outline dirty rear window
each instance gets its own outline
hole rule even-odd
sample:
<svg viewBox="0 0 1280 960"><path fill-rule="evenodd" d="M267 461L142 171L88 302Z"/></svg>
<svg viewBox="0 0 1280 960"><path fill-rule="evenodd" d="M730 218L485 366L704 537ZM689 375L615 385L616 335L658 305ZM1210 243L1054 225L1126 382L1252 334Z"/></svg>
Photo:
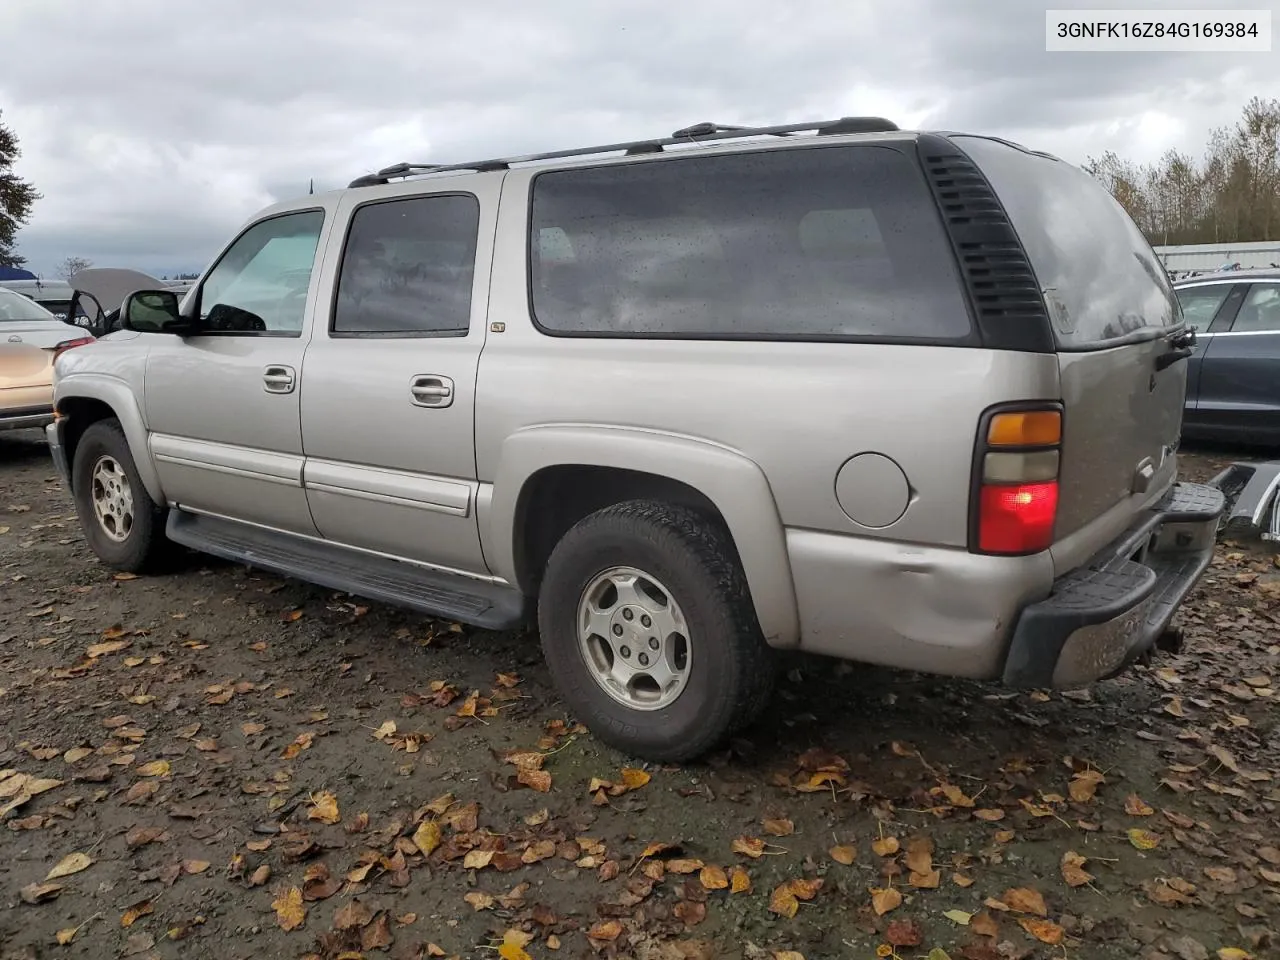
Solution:
<svg viewBox="0 0 1280 960"><path fill-rule="evenodd" d="M971 325L951 251L924 179L914 159L886 146L860 145L697 156L544 173L534 179L531 233L531 297L537 323L546 333L606 336L958 342L971 337Z"/></svg>
<svg viewBox="0 0 1280 960"><path fill-rule="evenodd" d="M1180 322L1181 314L1168 277L1140 230L1100 183L1078 168L1061 161L1032 154L992 139L963 136L953 139L978 164L994 188L1028 254L1046 302L1059 346L1068 350L1100 346L1129 337L1139 337Z"/></svg>

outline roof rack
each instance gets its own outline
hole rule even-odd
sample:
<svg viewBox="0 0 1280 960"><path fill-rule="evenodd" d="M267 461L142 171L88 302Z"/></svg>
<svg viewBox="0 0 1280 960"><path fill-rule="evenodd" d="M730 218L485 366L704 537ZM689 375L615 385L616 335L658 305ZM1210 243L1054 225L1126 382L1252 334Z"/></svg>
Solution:
<svg viewBox="0 0 1280 960"><path fill-rule="evenodd" d="M815 133L819 135L833 135L897 131L899 127L891 121L878 117L845 117L835 120L755 127L735 126L704 122L680 129L667 138L616 143L456 164L434 164L400 163L357 178L348 187L372 186L421 174L470 171L477 172L504 170L518 164L610 153L622 153L627 156L660 153L667 147L714 141L763 136L785 137L800 133Z"/></svg>

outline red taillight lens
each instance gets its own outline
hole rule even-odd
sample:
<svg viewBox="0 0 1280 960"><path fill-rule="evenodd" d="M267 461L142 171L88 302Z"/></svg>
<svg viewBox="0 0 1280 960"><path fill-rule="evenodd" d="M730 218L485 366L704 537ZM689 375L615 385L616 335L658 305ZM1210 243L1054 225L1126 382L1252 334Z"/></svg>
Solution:
<svg viewBox="0 0 1280 960"><path fill-rule="evenodd" d="M57 357L68 350L95 342L95 338L91 336L88 336L64 341L58 344L53 349L53 360L56 361Z"/></svg>
<svg viewBox="0 0 1280 960"><path fill-rule="evenodd" d="M1056 481L1013 485L984 485L980 492L978 527L978 549L985 553L1008 554L1027 554L1047 549L1052 543L1058 499L1058 485Z"/></svg>

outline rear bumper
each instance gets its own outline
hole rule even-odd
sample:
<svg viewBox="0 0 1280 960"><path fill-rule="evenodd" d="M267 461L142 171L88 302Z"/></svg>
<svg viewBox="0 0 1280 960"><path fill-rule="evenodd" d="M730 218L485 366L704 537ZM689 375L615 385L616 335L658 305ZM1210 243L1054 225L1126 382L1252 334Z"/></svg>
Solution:
<svg viewBox="0 0 1280 960"><path fill-rule="evenodd" d="M1136 523L1082 567L1056 580L1049 598L1026 606L1018 617L1004 668L1004 682L1017 687L1077 687L1115 674L1151 648L1211 561L1219 519L1226 505L1222 491L1207 485L1178 483Z"/></svg>
<svg viewBox="0 0 1280 960"><path fill-rule="evenodd" d="M0 431L19 429L41 428L52 422L54 418L52 404L46 406L28 407L17 409L0 410Z"/></svg>
<svg viewBox="0 0 1280 960"><path fill-rule="evenodd" d="M70 474L63 441L64 420L54 420L45 427L46 438L55 467L59 477L66 487L70 488Z"/></svg>

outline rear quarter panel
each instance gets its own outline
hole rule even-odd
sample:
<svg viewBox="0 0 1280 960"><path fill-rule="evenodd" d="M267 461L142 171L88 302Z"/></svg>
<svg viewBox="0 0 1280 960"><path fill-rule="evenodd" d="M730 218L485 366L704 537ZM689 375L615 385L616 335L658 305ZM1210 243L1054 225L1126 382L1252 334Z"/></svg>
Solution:
<svg viewBox="0 0 1280 960"><path fill-rule="evenodd" d="M482 483L494 482L505 438L531 427L562 423L616 425L703 439L737 452L759 465L767 478L781 523L787 528L823 531L966 550L973 445L980 413L994 402L1058 399L1056 357L972 348L787 342L569 338L544 335L531 322L527 280L528 170L509 173L500 210L489 314L491 329L477 376L477 474ZM908 477L912 496L904 516L887 527L873 528L854 523L835 499L835 476L850 456L875 451L893 459ZM654 461L648 469L661 475L664 464Z"/></svg>

